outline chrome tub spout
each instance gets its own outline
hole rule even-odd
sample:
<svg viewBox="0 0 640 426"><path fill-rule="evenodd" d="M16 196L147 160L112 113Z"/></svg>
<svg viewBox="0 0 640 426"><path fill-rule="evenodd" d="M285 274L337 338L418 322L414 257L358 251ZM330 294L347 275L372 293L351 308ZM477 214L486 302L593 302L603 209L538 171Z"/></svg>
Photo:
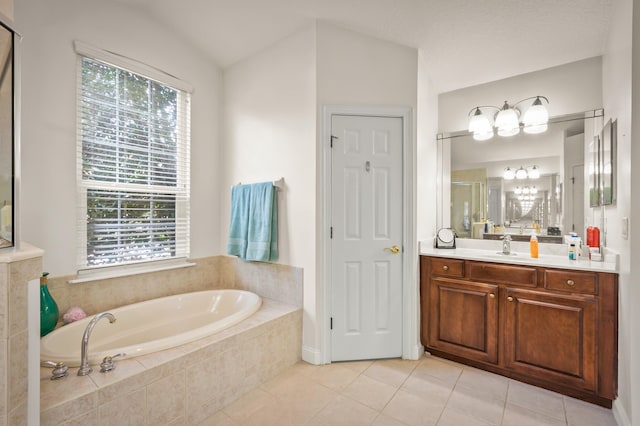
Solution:
<svg viewBox="0 0 640 426"><path fill-rule="evenodd" d="M90 321L85 330L83 336L81 344L81 365L77 373L78 376L84 376L89 374L93 371L89 364L88 345L90 336L94 328L98 321L104 317L108 318L110 323L117 321L114 315L108 312L104 312L98 314Z"/></svg>

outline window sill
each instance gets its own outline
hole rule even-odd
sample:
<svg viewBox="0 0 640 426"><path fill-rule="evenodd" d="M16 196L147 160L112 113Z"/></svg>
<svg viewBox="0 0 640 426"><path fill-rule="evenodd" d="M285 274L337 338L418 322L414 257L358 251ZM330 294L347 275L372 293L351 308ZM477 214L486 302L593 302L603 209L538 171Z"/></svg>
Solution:
<svg viewBox="0 0 640 426"><path fill-rule="evenodd" d="M69 284L77 284L101 280L124 277L146 273L155 272L196 266L196 263L189 262L186 258L149 262L141 264L118 266L104 268L79 271L77 277L68 281Z"/></svg>

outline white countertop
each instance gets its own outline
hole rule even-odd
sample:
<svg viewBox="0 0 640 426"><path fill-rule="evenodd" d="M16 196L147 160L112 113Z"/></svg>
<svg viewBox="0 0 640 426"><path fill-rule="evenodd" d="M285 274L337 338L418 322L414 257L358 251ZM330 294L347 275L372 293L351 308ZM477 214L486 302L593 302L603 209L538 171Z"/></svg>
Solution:
<svg viewBox="0 0 640 426"><path fill-rule="evenodd" d="M491 245L468 244L478 247L460 247L460 238L457 242L458 247L454 249L438 249L433 247L432 241L420 241L419 255L464 259L518 265L525 265L590 271L599 272L618 273L618 255L610 252L605 255L605 261L599 262L592 261L584 257L578 260L570 260L567 255L559 255L556 247L549 247L550 253L545 253L541 243L539 258L530 258L528 243L511 243L512 255L503 255L500 250L502 243L494 241ZM558 246L565 251L567 246L555 244L545 244L545 246Z"/></svg>

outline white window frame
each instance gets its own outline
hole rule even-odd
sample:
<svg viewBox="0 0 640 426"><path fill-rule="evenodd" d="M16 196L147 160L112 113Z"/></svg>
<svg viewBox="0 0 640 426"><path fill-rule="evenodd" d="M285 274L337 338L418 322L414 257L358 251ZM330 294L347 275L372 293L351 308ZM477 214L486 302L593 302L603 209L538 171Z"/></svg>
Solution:
<svg viewBox="0 0 640 426"><path fill-rule="evenodd" d="M82 89L82 57L100 61L136 74L178 90L178 115L180 122L179 140L177 145L178 155L183 161L177 161L177 183L175 187L157 186L147 186L149 192L176 193L176 251L175 256L167 258L151 259L143 261L92 266L87 266L87 189L99 189L128 191L134 189L139 192L139 185L83 180L81 109L79 104L77 111L77 162L76 166L78 207L77 230L78 247L77 252L78 278L69 282L81 282L112 277L129 275L154 270L171 269L194 265L185 261L189 257L190 243L190 98L193 88L188 84L160 70L129 58L117 54L93 47L76 40L74 44L77 55L78 82L77 87L79 97Z"/></svg>

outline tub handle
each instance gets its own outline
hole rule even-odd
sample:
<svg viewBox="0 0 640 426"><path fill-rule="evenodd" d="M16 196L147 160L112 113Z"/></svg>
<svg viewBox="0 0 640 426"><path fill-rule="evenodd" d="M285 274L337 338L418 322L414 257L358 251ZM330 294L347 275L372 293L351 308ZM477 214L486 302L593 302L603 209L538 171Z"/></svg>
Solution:
<svg viewBox="0 0 640 426"><path fill-rule="evenodd" d="M100 365L100 372L102 373L106 373L115 369L116 367L114 359L118 358L119 357L125 357L127 353L117 353L119 354L105 356L101 364Z"/></svg>
<svg viewBox="0 0 640 426"><path fill-rule="evenodd" d="M41 364L42 367L48 367L53 368L52 373L51 380L55 380L63 378L68 376L68 366L62 362L42 361Z"/></svg>

